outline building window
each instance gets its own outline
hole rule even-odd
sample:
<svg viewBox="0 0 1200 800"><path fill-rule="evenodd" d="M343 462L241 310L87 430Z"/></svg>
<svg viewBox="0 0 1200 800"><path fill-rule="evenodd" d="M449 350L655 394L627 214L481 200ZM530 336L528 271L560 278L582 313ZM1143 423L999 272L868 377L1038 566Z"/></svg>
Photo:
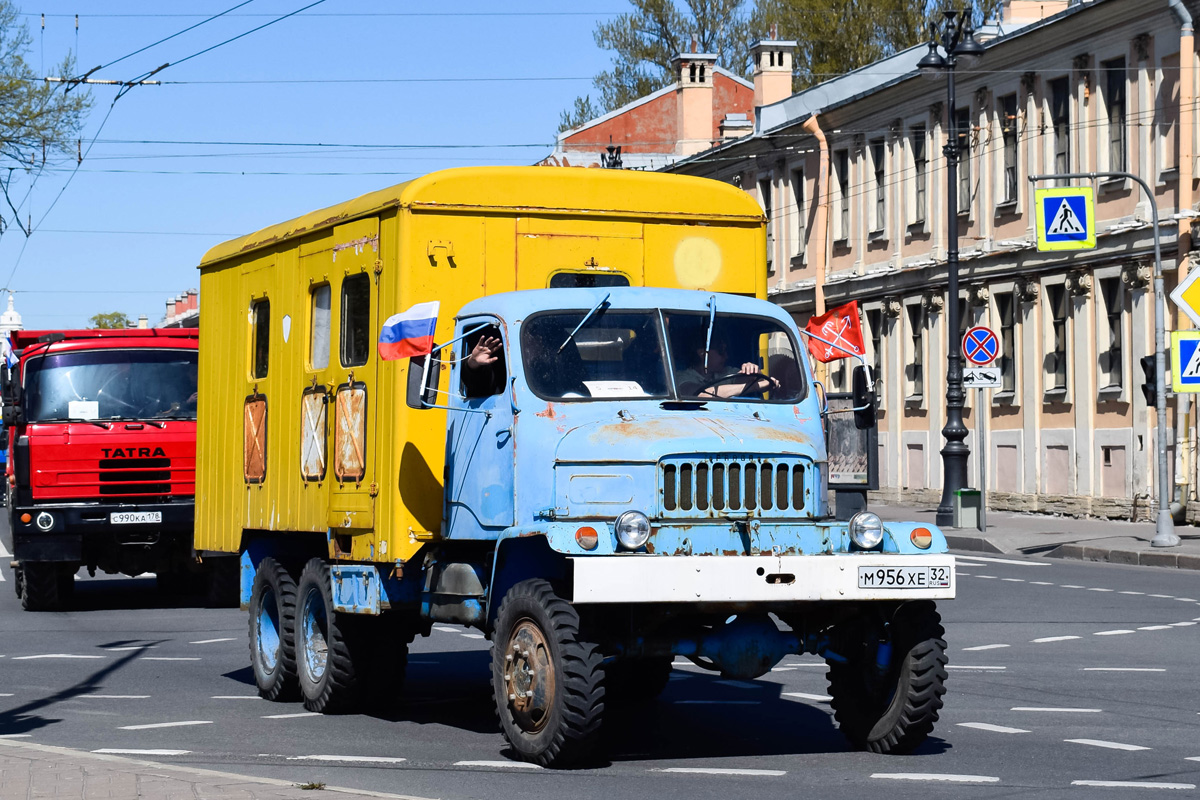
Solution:
<svg viewBox="0 0 1200 800"><path fill-rule="evenodd" d="M342 367L360 366L367 363L372 346L370 324L370 277L364 272L344 279L342 286L340 356Z"/></svg>
<svg viewBox="0 0 1200 800"><path fill-rule="evenodd" d="M883 140L875 140L870 143L870 150L874 175L874 188L875 202L873 231L881 232L886 230L886 152Z"/></svg>
<svg viewBox="0 0 1200 800"><path fill-rule="evenodd" d="M954 131L959 152L958 175L958 188L957 209L960 214L969 214L971 207L971 188L972 184L971 165L971 114L970 109L958 109L955 114Z"/></svg>
<svg viewBox="0 0 1200 800"><path fill-rule="evenodd" d="M767 267L768 273L772 273L774 269L773 261L774 249L774 222L772 204L771 178L767 177L758 181L758 190L760 203L767 220Z"/></svg>
<svg viewBox="0 0 1200 800"><path fill-rule="evenodd" d="M267 378L269 364L270 316L270 301L264 298L252 304L253 324L253 353L252 376L255 379Z"/></svg>
<svg viewBox="0 0 1200 800"><path fill-rule="evenodd" d="M1120 278L1115 277L1099 280L1102 319L1098 323L1099 343L1099 357L1100 379L1097 383L1101 389L1113 389L1118 390L1122 387L1123 379L1124 350L1123 345L1123 301Z"/></svg>
<svg viewBox="0 0 1200 800"><path fill-rule="evenodd" d="M1069 80L1065 77L1050 81L1052 135L1054 172L1062 174L1070 172L1071 161L1070 156L1070 131L1069 108L1070 99ZM1065 180L1059 185L1065 185Z"/></svg>
<svg viewBox="0 0 1200 800"><path fill-rule="evenodd" d="M1018 155L1017 132L1017 97L1015 93L1000 98L999 104L1003 154L1003 186L1002 203L1015 203L1017 199L1018 181L1017 159Z"/></svg>
<svg viewBox="0 0 1200 800"><path fill-rule="evenodd" d="M876 390L877 395L881 394L879 383L882 375L882 346L883 338L882 334L883 316L881 310L868 310L865 314L871 342L871 364L872 376L877 383Z"/></svg>
<svg viewBox="0 0 1200 800"><path fill-rule="evenodd" d="M1105 93L1104 97L1107 114L1108 144L1108 171L1125 171L1127 167L1126 104L1126 79L1125 58L1119 58L1109 61L1102 62L1102 70L1105 77Z"/></svg>
<svg viewBox="0 0 1200 800"><path fill-rule="evenodd" d="M801 168L792 172L791 181L791 187L794 205L794 223L792 229L793 244L792 249L792 256L804 257L806 242L806 210L804 172Z"/></svg>
<svg viewBox="0 0 1200 800"><path fill-rule="evenodd" d="M834 153L834 162L837 196L837 210L838 208L836 239L845 241L849 238L850 226L849 173L849 150L839 150Z"/></svg>
<svg viewBox="0 0 1200 800"><path fill-rule="evenodd" d="M1016 299L1013 291L996 294L996 302L999 321L1000 353L996 361L997 366L1001 372L1001 392L1011 394L1015 393L1016 318Z"/></svg>
<svg viewBox="0 0 1200 800"><path fill-rule="evenodd" d="M1068 296L1064 283L1045 287L1049 310L1048 350L1045 361L1046 387L1047 391L1065 391L1067 386L1067 336Z"/></svg>
<svg viewBox="0 0 1200 800"><path fill-rule="evenodd" d="M910 398L920 398L924 393L924 378L923 367L924 357L925 319L924 310L921 304L915 303L906 307L909 326L909 339L906 357L906 395Z"/></svg>
<svg viewBox="0 0 1200 800"><path fill-rule="evenodd" d="M926 130L924 126L919 126L912 129L910 141L912 149L914 168L914 206L912 218L912 223L923 223L926 218L928 162L926 148Z"/></svg>

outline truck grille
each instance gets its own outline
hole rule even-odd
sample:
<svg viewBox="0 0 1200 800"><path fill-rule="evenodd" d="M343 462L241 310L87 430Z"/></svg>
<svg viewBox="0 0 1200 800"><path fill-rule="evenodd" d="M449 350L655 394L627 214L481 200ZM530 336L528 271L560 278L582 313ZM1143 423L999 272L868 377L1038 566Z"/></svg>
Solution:
<svg viewBox="0 0 1200 800"><path fill-rule="evenodd" d="M171 493L171 460L167 458L99 459L99 495L104 496L127 495L165 495Z"/></svg>
<svg viewBox="0 0 1200 800"><path fill-rule="evenodd" d="M807 484L805 475L810 463L799 458L778 457L774 458L725 456L713 458L672 458L661 461L659 491L665 517L695 516L697 512L717 517L730 513L757 516L783 515L805 509Z"/></svg>

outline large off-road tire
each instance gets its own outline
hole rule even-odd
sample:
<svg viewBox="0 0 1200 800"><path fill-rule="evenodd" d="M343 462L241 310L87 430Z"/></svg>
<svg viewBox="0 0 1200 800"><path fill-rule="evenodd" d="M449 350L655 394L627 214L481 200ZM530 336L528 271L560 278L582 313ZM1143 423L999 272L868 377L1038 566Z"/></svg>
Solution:
<svg viewBox="0 0 1200 800"><path fill-rule="evenodd" d="M666 656L640 659L625 659L612 662L605 669L605 699L611 706L620 703L645 702L657 698L667 686L671 676L673 656Z"/></svg>
<svg viewBox="0 0 1200 800"><path fill-rule="evenodd" d="M77 570L75 565L56 562L27 562L21 562L18 589L22 607L28 611L47 611L60 610L68 605L73 595L74 585L74 575Z"/></svg>
<svg viewBox="0 0 1200 800"><path fill-rule="evenodd" d="M340 713L355 708L361 698L365 674L365 662L368 658L363 621L333 610L329 569L323 558L313 558L306 564L299 580L296 619L296 650L298 678L305 709L322 713Z"/></svg>
<svg viewBox="0 0 1200 800"><path fill-rule="evenodd" d="M902 606L886 628L881 624L863 624L852 642L847 639L842 646L847 663L843 664L830 660L828 677L834 715L843 733L855 747L882 754L901 754L910 752L924 741L933 729L944 701L947 659L943 628L933 601L915 601ZM891 651L880 658L880 651L888 645Z"/></svg>
<svg viewBox="0 0 1200 800"><path fill-rule="evenodd" d="M249 643L252 667L259 694L265 699L273 701L286 701L294 699L298 693L295 652L295 630L296 584L288 571L273 558L267 557L261 561L255 575L249 610Z"/></svg>
<svg viewBox="0 0 1200 800"><path fill-rule="evenodd" d="M605 704L603 657L594 644L582 640L579 615L544 579L523 580L507 592L499 608L493 638L493 694L503 733L519 758L544 766L565 768L590 756L599 736Z"/></svg>

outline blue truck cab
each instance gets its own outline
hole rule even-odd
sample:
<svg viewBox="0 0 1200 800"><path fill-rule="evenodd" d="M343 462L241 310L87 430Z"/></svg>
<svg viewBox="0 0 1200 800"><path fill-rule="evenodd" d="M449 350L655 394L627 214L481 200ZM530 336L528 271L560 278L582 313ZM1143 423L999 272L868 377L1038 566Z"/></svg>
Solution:
<svg viewBox="0 0 1200 800"><path fill-rule="evenodd" d="M599 289L552 289L492 295L470 302L457 314L454 338L410 369L409 407L447 409L443 523L440 541L431 544L418 576L379 581L390 612L478 627L493 640L493 687L503 732L519 757L545 765L566 765L591 752L605 706L651 698L665 687L676 656L731 678L753 680L789 654L812 653L827 659L834 717L853 745L878 752L906 753L926 738L937 719L944 692L946 645L935 602L955 595L954 561L941 531L928 525L884 522L868 511L836 522L829 505L823 391L815 382L804 343L791 317L766 300L698 291L615 287ZM305 656L299 621L297 651Z"/></svg>

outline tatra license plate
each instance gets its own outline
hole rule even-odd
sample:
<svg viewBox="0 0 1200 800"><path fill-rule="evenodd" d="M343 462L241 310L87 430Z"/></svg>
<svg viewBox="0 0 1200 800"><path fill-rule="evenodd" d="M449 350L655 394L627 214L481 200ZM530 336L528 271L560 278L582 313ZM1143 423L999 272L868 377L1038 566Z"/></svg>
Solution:
<svg viewBox="0 0 1200 800"><path fill-rule="evenodd" d="M950 586L951 576L951 568L947 566L914 566L892 567L875 567L859 566L858 571L858 588L863 589L890 588L899 589L912 589L945 588Z"/></svg>
<svg viewBox="0 0 1200 800"><path fill-rule="evenodd" d="M152 512L112 512L110 515L110 524L137 524L158 523L162 522L162 511L154 511Z"/></svg>

